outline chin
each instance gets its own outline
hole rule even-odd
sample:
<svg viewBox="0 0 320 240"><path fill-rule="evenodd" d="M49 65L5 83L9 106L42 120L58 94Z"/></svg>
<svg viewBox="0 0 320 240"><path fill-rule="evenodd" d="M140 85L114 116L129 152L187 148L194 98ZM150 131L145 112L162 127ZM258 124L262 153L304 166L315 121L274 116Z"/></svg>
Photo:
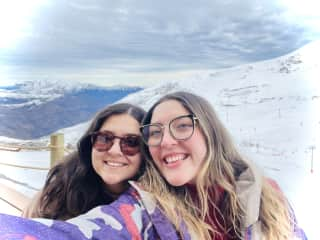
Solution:
<svg viewBox="0 0 320 240"><path fill-rule="evenodd" d="M181 179L171 179L167 180L170 185L177 187L183 186L183 185L187 184L187 181L185 181Z"/></svg>

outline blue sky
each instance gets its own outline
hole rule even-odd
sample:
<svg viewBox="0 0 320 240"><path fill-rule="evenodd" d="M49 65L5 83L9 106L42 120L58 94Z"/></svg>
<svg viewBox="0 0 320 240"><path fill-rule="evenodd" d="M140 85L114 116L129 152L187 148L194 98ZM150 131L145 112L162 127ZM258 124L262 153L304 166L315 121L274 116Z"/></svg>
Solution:
<svg viewBox="0 0 320 240"><path fill-rule="evenodd" d="M318 0L279 0L243 1L181 0L172 1L128 0L111 1L107 0L33 0L25 1L14 0L0 3L0 85L8 85L19 81L41 79L88 82L103 85L120 84L150 86L156 81L187 78L195 72L228 67L277 57L297 49L309 42L320 38L320 17Z"/></svg>

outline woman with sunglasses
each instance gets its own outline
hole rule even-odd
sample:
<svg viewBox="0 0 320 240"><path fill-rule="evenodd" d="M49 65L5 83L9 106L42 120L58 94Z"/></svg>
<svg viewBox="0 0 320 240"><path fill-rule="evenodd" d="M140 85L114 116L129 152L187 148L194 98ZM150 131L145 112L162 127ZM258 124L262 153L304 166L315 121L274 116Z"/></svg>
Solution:
<svg viewBox="0 0 320 240"><path fill-rule="evenodd" d="M181 231L181 219L187 226L190 232L194 232L199 239L213 239L217 240L236 239L270 239L275 240L306 239L304 232L298 227L292 210L287 200L275 182L265 177L246 159L239 153L224 127L211 106L206 100L194 94L183 92L178 92L165 96L155 103L148 112L144 120L144 124L141 128L142 136L147 146L144 152L146 159L146 173L142 176L141 181L143 188L154 196L162 210L175 227Z"/></svg>
<svg viewBox="0 0 320 240"><path fill-rule="evenodd" d="M123 239L130 240L134 239L167 240L190 239L190 234L186 230L180 234L157 206L151 195L144 191L136 181L130 181L131 186L129 188L127 182L130 178L134 180L142 173L144 165L139 152L140 135L138 123L141 119L142 110L134 108L130 105L114 105L99 113L93 121L91 125L79 142L77 152L51 170L39 202L36 206L36 211L31 211L33 216L38 218L30 219L12 216L0 213L0 240L47 240L51 239L68 240L114 240ZM139 135L139 140L135 137ZM87 212L90 208L94 208ZM182 228L186 227L182 224ZM55 220L45 219L50 218Z"/></svg>
<svg viewBox="0 0 320 240"><path fill-rule="evenodd" d="M22 215L26 217L41 217L55 219L68 219L82 214L99 205L108 204L115 200L118 196L128 188L128 180L133 180L138 178L143 171L144 164L141 158L140 149L140 138L139 125L143 118L145 111L140 108L129 104L122 103L109 106L98 113L87 130L78 143L77 151L69 155L64 160L49 171L44 187L38 194Z"/></svg>

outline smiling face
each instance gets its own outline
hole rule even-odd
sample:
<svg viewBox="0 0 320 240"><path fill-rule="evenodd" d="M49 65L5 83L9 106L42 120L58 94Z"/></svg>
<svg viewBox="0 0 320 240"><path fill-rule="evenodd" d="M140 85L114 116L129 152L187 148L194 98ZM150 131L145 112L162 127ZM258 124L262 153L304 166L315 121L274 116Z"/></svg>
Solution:
<svg viewBox="0 0 320 240"><path fill-rule="evenodd" d="M181 103L175 100L166 100L158 105L154 110L151 119L151 123L159 123L165 126L163 138L161 144L158 146L149 146L149 151L155 164L165 179L173 186L181 186L188 183L193 184L205 158L207 150L204 136L196 123L193 135L186 140L177 140L172 137L169 132L168 125L171 120L180 116L191 114L182 105Z"/></svg>
<svg viewBox="0 0 320 240"><path fill-rule="evenodd" d="M141 156L140 152L132 156L127 156L121 152L119 138L115 138L113 141L114 143L108 151L98 151L93 146L91 155L92 157L92 164L95 171L102 179L106 185L109 191L116 194L120 193L124 190L127 183L127 180L132 178L136 175L139 170L141 162ZM111 116L105 121L99 130L99 132L108 131L112 133L118 137L123 137L127 135L140 135L139 130L139 124L134 118L127 114L120 114Z"/></svg>

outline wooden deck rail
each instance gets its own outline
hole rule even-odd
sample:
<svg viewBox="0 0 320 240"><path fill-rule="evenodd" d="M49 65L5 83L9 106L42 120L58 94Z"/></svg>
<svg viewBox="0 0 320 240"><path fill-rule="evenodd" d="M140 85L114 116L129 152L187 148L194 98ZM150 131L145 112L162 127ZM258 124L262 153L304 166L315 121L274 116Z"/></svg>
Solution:
<svg viewBox="0 0 320 240"><path fill-rule="evenodd" d="M0 212L5 213L16 215L20 215L25 207L26 207L31 199L27 196L17 191L12 188L7 186L0 182L0 205L1 207ZM30 147L7 145L0 145L0 150L5 151L13 151L17 152L23 150L50 150L50 167L55 165L57 161L61 160L64 156L64 150L65 152L64 143L64 135L60 133L51 135L50 141L50 145L46 147ZM0 165L5 165L13 167L23 168L27 169L44 170L49 170L46 168L42 168L30 166L21 166L16 164L2 163L0 161Z"/></svg>
<svg viewBox="0 0 320 240"><path fill-rule="evenodd" d="M64 152L70 153L70 148L69 150L65 148L64 143L64 134L60 133L55 133L57 134L52 134L50 137L50 143L48 146L44 147L40 147L20 146L16 146L12 144L8 144L4 145L5 144L0 144L0 151L11 151L18 152L22 150L50 150L50 167L54 166L58 161L62 160L64 156ZM12 164L6 164L0 163L0 164L13 166ZM32 168L30 167L26 166L24 167L26 168ZM25 166L15 166L16 167L23 167ZM43 170L42 167L41 170Z"/></svg>

